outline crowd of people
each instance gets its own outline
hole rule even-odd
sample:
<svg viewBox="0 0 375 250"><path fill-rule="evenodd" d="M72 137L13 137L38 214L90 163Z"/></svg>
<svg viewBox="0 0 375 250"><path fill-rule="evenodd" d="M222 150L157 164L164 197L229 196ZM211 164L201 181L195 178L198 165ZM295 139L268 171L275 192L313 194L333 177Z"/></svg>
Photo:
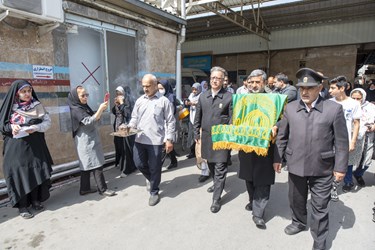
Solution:
<svg viewBox="0 0 375 250"><path fill-rule="evenodd" d="M289 198L292 221L283 231L290 236L307 229L307 199L309 189L311 194L311 211L310 229L314 242L313 249L325 249L329 223L329 201L340 199L337 191L339 183L343 181L342 192L351 192L354 186L353 175L359 187L365 187L364 172L372 165L375 124L375 83L371 82L367 89L357 82L354 89L344 76L339 76L327 82L328 90L323 83L328 79L321 73L305 67L295 73L298 81L295 87L286 74L281 73L268 77L264 71L259 69L253 70L238 89L232 88L229 82L227 71L221 67L212 67L209 82L193 83L189 97L183 103L189 110L189 134L190 152L187 158L195 158L201 173L198 181L203 182L212 179L212 184L206 191L212 193L211 213L218 213L221 208L221 198L231 157L231 149L213 150L212 126L232 124L233 94L253 95L270 93L287 95L287 101L283 115L272 128L272 140L266 155L259 155L254 152L239 151L239 178L245 181L249 201L244 208L252 212L254 224L260 229L266 229L264 214L275 179L275 173L280 173L283 165L288 172ZM114 117L113 131L125 131L128 136L113 136L116 154L115 163L121 170L121 177L125 177L138 169L146 179L150 207L160 202L159 189L164 161L168 156L171 162L166 169L176 168L178 164L174 144L176 140L176 119L180 105L168 80L158 80L153 74L146 74L141 81L144 94L134 101L128 86L117 86L112 113ZM13 82L0 108L0 130L4 137L4 160L3 167L11 205L19 209L20 216L26 219L34 217L30 206L36 211L44 210L42 202L49 198L50 181L53 163L43 134L51 127L51 120L29 82L22 80ZM104 156L98 129L98 123L103 113L109 106L108 100L101 103L95 113L88 104L89 95L83 86L77 86L68 94L68 104L70 108L73 138L78 154L80 171L80 196L96 192L105 196L113 196L117 193L108 189L103 172ZM97 188L90 187L90 175L92 171ZM132 129L138 132L131 135ZM15 157L20 154L24 157Z"/></svg>

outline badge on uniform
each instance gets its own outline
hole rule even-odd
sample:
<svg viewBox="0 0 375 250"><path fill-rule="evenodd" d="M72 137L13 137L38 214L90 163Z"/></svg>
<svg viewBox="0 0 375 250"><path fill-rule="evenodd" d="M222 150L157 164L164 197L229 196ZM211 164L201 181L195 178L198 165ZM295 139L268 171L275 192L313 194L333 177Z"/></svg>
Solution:
<svg viewBox="0 0 375 250"><path fill-rule="evenodd" d="M220 110L223 106L223 104L221 102L219 105Z"/></svg>

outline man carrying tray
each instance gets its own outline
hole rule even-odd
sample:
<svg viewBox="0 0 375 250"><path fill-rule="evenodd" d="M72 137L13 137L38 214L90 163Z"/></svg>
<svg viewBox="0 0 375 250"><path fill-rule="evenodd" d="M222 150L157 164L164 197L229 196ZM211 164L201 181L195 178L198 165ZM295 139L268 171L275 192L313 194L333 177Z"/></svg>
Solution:
<svg viewBox="0 0 375 250"><path fill-rule="evenodd" d="M166 153L173 151L173 139L175 136L175 121L172 104L167 98L158 92L158 87L157 78L151 74L146 74L142 79L142 86L145 94L138 98L133 109L131 120L129 121L128 128L136 128L143 131L136 135L133 156L136 167L138 168L150 183L150 192L149 205L154 206L160 201L159 192L159 185L161 180L162 154L164 139L166 139L165 146Z"/></svg>

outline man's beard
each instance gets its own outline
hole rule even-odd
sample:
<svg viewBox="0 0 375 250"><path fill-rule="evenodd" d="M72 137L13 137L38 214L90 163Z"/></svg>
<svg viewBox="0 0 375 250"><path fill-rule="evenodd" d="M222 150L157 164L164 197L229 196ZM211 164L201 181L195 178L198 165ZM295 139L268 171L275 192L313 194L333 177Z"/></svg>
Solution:
<svg viewBox="0 0 375 250"><path fill-rule="evenodd" d="M251 93L263 93L264 91L264 89L259 89L255 90L251 89L248 91Z"/></svg>

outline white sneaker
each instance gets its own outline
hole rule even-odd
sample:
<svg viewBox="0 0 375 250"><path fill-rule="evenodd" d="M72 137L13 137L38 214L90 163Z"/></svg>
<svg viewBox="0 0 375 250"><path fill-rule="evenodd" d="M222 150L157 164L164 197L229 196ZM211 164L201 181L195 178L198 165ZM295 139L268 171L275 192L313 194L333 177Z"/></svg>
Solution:
<svg viewBox="0 0 375 250"><path fill-rule="evenodd" d="M127 175L123 173L121 173L120 178L124 178L128 176Z"/></svg>

